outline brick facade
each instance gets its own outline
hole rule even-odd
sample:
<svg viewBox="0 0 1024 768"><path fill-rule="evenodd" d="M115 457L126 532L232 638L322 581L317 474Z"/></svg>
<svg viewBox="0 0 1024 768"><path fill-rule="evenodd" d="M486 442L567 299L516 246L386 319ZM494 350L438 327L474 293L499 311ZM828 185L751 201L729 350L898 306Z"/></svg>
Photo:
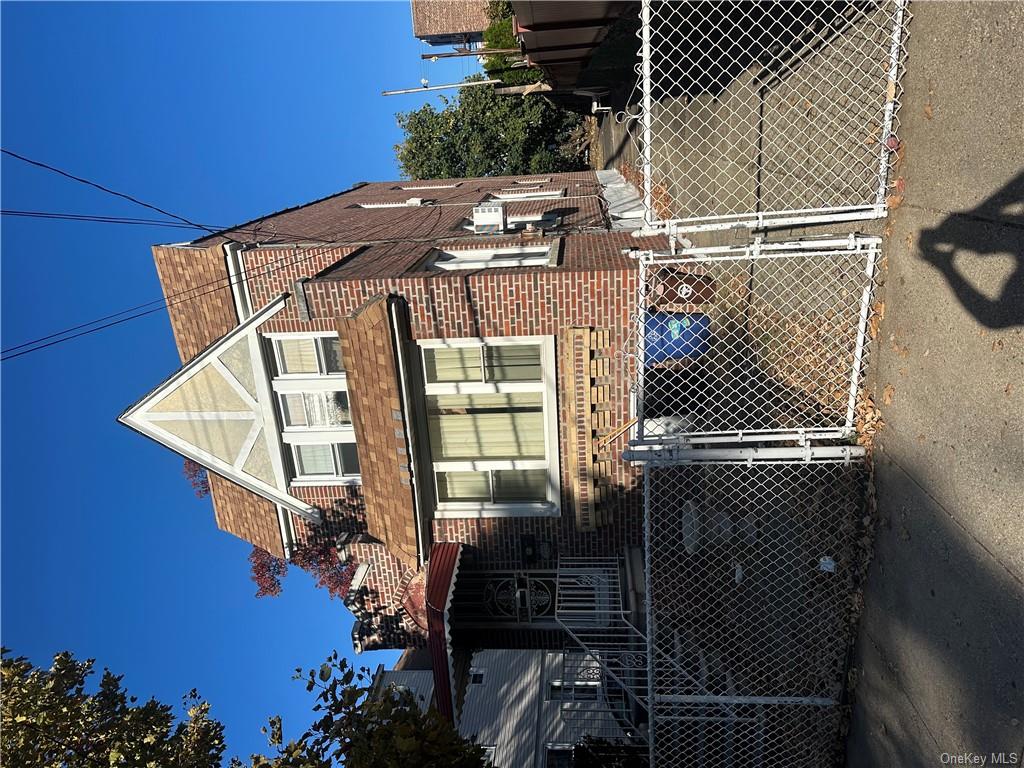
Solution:
<svg viewBox="0 0 1024 768"><path fill-rule="evenodd" d="M366 494L351 486L295 488L294 495L323 509L324 525L315 528L292 516L299 541L349 535L348 555L372 565L354 607L365 626L363 647L418 645L423 638L411 585L419 578L409 470L385 296L402 297L408 308L408 333L413 340L468 337L547 336L555 338L559 400L576 389L585 370L592 418L575 418L562 401L558 406L562 515L558 518L438 519L426 531L436 541L456 541L472 546L474 567L485 569L555 568L558 555L611 555L641 542L642 521L637 472L619 458L623 439L599 441L629 421L629 344L637 281L635 263L624 250L666 246L662 239L639 240L624 232L608 232L599 186L593 172L532 177L421 182L431 190L401 190L414 182L368 184L198 242L197 247L153 249L167 294L225 278L222 244L231 238L247 244L241 254L254 309L287 292L288 305L259 329L265 332L339 331ZM475 204L497 189L516 188L516 180L537 180L540 187L565 190L565 197L509 202L506 210L534 214L556 211L563 227L557 266L446 272L428 271L422 264L433 247L488 247L503 243L553 243L553 234L479 237L464 228ZM273 551L270 539L277 534L276 513L270 504L229 484L214 495L219 526ZM172 325L184 360L237 324L229 290L203 300L201 312L171 309ZM597 526L577 524L580 445L590 456L584 493L599 512ZM562 364L562 354L572 329L590 329L592 342L580 367ZM436 205L395 208L360 208L360 204L429 197ZM523 557L523 538L532 536L545 554L528 560Z"/></svg>

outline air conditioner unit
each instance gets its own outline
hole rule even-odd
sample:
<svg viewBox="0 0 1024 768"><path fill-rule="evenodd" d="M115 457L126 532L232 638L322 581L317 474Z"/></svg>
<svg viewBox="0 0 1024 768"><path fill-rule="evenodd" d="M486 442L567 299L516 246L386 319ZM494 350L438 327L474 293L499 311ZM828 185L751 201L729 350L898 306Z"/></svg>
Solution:
<svg viewBox="0 0 1024 768"><path fill-rule="evenodd" d="M406 200L405 205L411 207L418 207L424 205L424 199L419 197L414 197Z"/></svg>
<svg viewBox="0 0 1024 768"><path fill-rule="evenodd" d="M473 229L476 234L500 234L506 231L506 218L504 205L500 203L490 202L489 203L475 206L473 210Z"/></svg>

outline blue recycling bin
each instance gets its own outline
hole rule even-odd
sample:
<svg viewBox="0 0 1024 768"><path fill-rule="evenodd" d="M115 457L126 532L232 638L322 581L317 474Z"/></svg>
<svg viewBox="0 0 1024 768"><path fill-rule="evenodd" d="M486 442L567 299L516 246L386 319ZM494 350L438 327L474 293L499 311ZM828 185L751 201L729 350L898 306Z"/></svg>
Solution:
<svg viewBox="0 0 1024 768"><path fill-rule="evenodd" d="M648 312L645 322L645 356L647 365L673 360L693 359L702 356L710 350L712 338L711 325L709 316L701 313Z"/></svg>

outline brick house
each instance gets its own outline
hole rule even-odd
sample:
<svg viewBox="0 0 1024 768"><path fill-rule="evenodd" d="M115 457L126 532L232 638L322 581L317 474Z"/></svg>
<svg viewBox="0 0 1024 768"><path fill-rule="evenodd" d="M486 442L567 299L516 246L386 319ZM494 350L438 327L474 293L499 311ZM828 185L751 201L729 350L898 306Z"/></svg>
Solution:
<svg viewBox="0 0 1024 768"><path fill-rule="evenodd" d="M413 36L430 45L439 46L479 43L483 38L483 32L489 25L486 0L411 0L410 4L411 8Z"/></svg>
<svg viewBox="0 0 1024 768"><path fill-rule="evenodd" d="M369 183L187 243L155 246L153 251L183 367L121 415L120 421L208 468L217 527L283 558L298 544L328 541L359 564L347 602L356 617L355 649L423 647L429 638L445 710L455 706L460 648L561 648L565 638L554 618L558 562L636 554L643 538L636 470L620 459L623 438L616 436L631 418L626 351L637 271L629 249L664 246L657 238L637 238L609 212L608 176L583 172L527 177Z"/></svg>

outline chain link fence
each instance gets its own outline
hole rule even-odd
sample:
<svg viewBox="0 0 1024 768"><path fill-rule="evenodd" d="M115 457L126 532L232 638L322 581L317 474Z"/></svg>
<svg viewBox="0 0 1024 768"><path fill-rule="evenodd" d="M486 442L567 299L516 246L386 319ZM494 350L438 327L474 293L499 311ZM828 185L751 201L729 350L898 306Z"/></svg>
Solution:
<svg viewBox="0 0 1024 768"><path fill-rule="evenodd" d="M644 178L644 200L650 223L675 220L679 231L763 225L772 222L841 221L884 216L890 167L898 157L897 117L905 52L906 0L835 2L671 2L644 0L641 10L640 118L640 170Z"/></svg>
<svg viewBox="0 0 1024 768"><path fill-rule="evenodd" d="M648 621L652 765L821 767L830 764L837 745L838 705L844 685L852 616L851 593L865 554L860 546L867 477L863 461L716 461L645 465Z"/></svg>
<svg viewBox="0 0 1024 768"><path fill-rule="evenodd" d="M672 258L654 255L641 257L637 321L637 431L633 446L673 443L847 437L853 433L857 392L866 361L875 269L880 247L879 238L854 236L772 244L757 240L751 245L686 250Z"/></svg>

